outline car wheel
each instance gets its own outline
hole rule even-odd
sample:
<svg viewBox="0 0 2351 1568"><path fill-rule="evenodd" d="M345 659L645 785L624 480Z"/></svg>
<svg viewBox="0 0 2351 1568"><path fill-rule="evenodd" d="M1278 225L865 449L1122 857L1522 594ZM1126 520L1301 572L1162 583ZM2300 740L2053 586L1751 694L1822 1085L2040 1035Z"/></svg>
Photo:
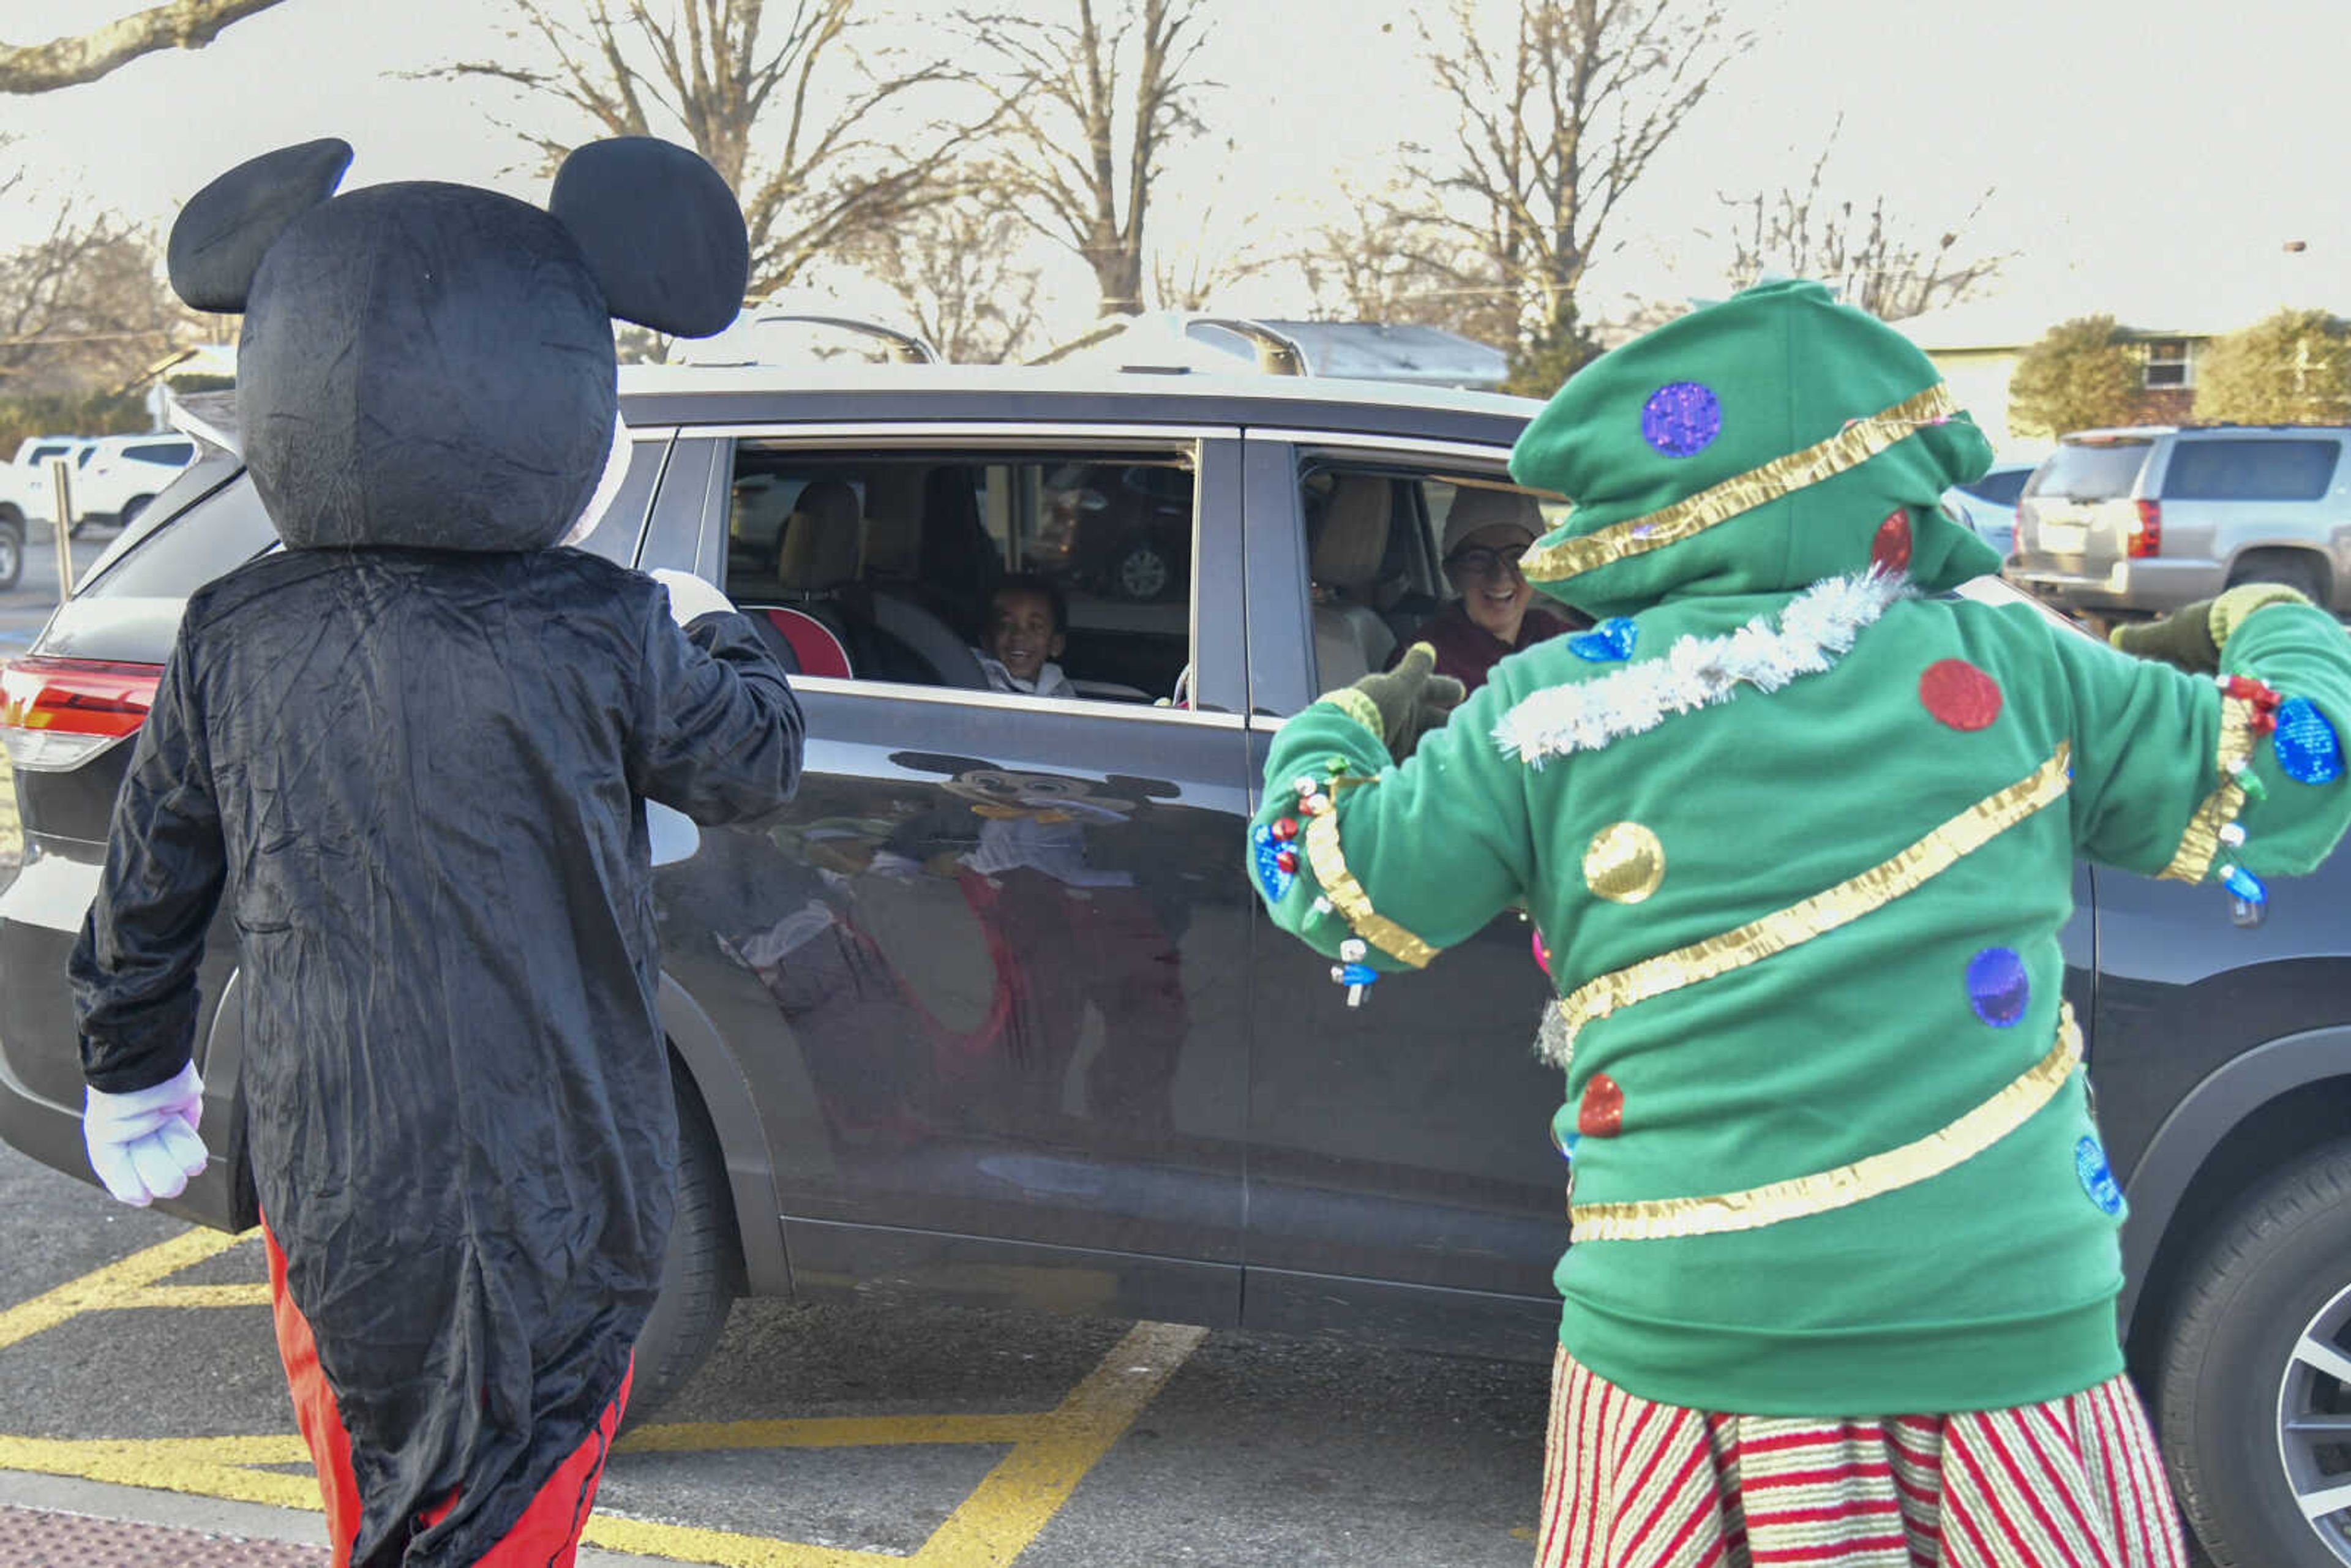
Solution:
<svg viewBox="0 0 2351 1568"><path fill-rule="evenodd" d="M674 1218L658 1294L637 1343L631 1398L623 1418L623 1429L655 1413L694 1375L714 1348L737 1294L740 1269L738 1239L722 1150L697 1091L674 1063L673 1073L680 1134Z"/></svg>
<svg viewBox="0 0 2351 1568"><path fill-rule="evenodd" d="M152 501L152 497L141 495L133 497L125 502L117 514L116 522L118 528L127 528Z"/></svg>
<svg viewBox="0 0 2351 1568"><path fill-rule="evenodd" d="M1137 602L1157 600L1167 591L1173 573L1168 557L1155 544L1147 540L1134 540L1122 549L1110 570L1111 583L1120 597Z"/></svg>
<svg viewBox="0 0 2351 1568"><path fill-rule="evenodd" d="M2217 1226L2186 1275L2163 1351L2160 1401L2163 1448L2188 1521L2218 1568L2337 1568L2351 1563L2351 1141L2325 1145L2284 1167L2243 1197Z"/></svg>
<svg viewBox="0 0 2351 1568"><path fill-rule="evenodd" d="M0 519L0 591L14 590L20 580L23 562L23 536L21 527L11 520Z"/></svg>
<svg viewBox="0 0 2351 1568"><path fill-rule="evenodd" d="M2325 571L2315 563L2298 552L2280 551L2251 555L2240 560L2231 574L2230 587L2246 583L2277 583L2294 589L2317 604L2326 604L2328 596Z"/></svg>

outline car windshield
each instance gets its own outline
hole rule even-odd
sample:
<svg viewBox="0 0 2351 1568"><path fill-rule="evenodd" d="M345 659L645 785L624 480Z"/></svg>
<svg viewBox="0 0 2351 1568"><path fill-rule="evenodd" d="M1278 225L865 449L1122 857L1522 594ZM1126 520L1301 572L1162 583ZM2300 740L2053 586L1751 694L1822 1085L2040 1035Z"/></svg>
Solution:
<svg viewBox="0 0 2351 1568"><path fill-rule="evenodd" d="M2104 438L2094 441L2066 442L2034 474L2024 493L2034 497L2049 497L2075 500L2101 500L2128 496L2153 444L2145 438Z"/></svg>

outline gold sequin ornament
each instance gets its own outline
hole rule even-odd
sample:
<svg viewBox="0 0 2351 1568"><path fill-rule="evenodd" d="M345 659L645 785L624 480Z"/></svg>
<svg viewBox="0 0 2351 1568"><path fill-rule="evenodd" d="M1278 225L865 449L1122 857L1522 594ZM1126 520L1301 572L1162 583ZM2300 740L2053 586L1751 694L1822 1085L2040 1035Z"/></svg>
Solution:
<svg viewBox="0 0 2351 1568"><path fill-rule="evenodd" d="M1601 830L1590 841L1582 866L1588 888L1598 897L1626 904L1639 904L1656 891L1664 877L1666 859L1662 844L1654 831L1636 822L1624 820Z"/></svg>

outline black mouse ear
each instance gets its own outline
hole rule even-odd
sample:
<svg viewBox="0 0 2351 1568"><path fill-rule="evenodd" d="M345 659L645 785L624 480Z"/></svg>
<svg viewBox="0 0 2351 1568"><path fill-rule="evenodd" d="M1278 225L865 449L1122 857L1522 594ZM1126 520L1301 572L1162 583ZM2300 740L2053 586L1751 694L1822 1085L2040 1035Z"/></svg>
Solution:
<svg viewBox="0 0 2351 1568"><path fill-rule="evenodd" d="M188 202L172 225L167 246L167 272L175 293L193 309L229 314L241 313L264 255L298 216L331 197L353 158L353 149L340 139L324 139L271 152L244 162L214 179Z"/></svg>
<svg viewBox="0 0 2351 1568"><path fill-rule="evenodd" d="M740 207L722 178L702 157L682 147L653 138L621 138L586 144L568 155L557 175L548 208L580 246L614 317L673 335L705 338L732 324L743 306L749 268L748 240Z"/></svg>

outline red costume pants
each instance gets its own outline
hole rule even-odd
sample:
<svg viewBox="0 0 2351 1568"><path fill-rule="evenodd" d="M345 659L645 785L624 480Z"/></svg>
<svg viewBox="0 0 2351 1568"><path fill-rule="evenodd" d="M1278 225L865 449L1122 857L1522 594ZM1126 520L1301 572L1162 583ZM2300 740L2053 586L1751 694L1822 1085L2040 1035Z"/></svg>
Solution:
<svg viewBox="0 0 2351 1568"><path fill-rule="evenodd" d="M347 1568L362 1513L347 1437L332 1391L322 1375L309 1325L286 1291L286 1259L266 1224L263 1228L277 1340L289 1384L298 1426L313 1458L324 1502L335 1568ZM632 1369L591 1435L543 1485L514 1528L475 1563L482 1568L571 1568L609 1448L629 1395ZM423 1518L427 1525L443 1516L457 1500L454 1493Z"/></svg>

